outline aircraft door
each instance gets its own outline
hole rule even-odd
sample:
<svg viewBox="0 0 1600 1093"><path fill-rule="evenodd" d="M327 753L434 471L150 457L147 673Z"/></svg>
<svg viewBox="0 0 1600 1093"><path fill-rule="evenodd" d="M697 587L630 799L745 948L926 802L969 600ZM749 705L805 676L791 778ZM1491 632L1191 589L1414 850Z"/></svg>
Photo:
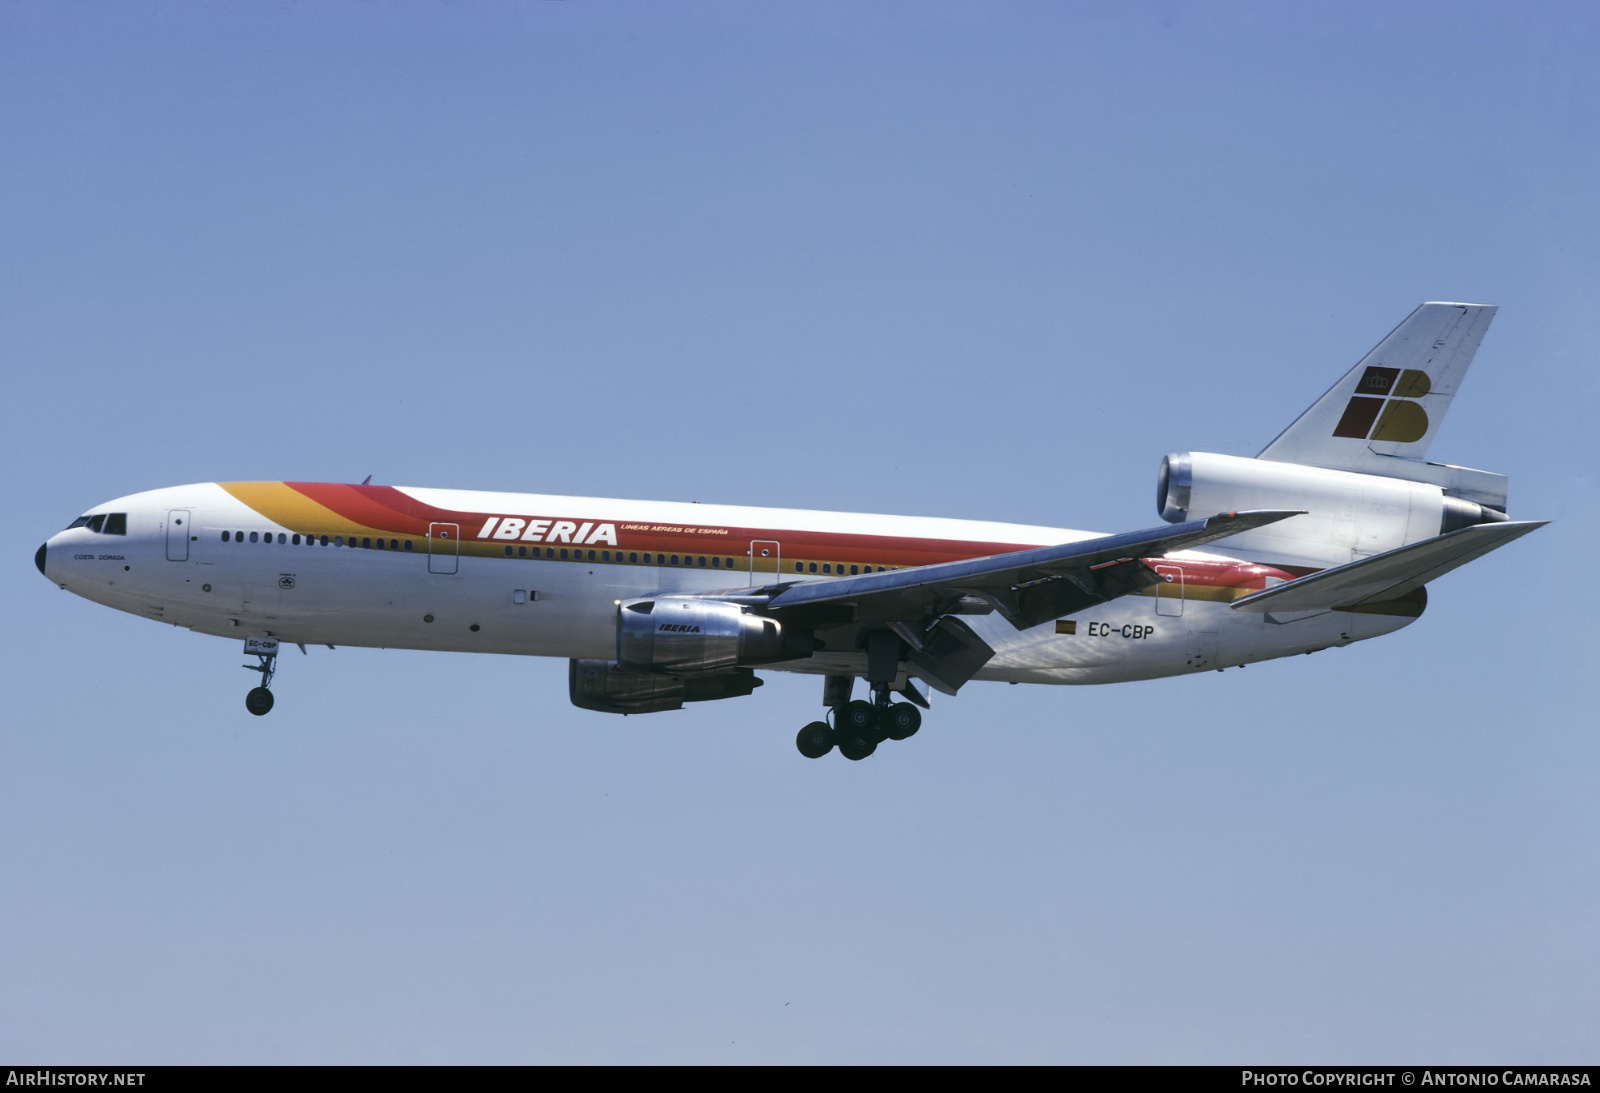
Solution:
<svg viewBox="0 0 1600 1093"><path fill-rule="evenodd" d="M1163 616L1181 617L1183 613L1184 597L1184 578L1182 568L1176 566L1158 565L1154 569L1162 581L1156 587L1156 614Z"/></svg>
<svg viewBox="0 0 1600 1093"><path fill-rule="evenodd" d="M429 523L429 549L428 568L430 573L452 575L458 573L459 545L459 525L452 523Z"/></svg>
<svg viewBox="0 0 1600 1093"><path fill-rule="evenodd" d="M168 514L166 529L166 560L182 562L188 560L191 529L190 510L171 510Z"/></svg>
<svg viewBox="0 0 1600 1093"><path fill-rule="evenodd" d="M770 582L776 579L776 575L780 572L781 546L778 541L752 540L749 548L750 578L752 586ZM768 578L767 574L774 575Z"/></svg>

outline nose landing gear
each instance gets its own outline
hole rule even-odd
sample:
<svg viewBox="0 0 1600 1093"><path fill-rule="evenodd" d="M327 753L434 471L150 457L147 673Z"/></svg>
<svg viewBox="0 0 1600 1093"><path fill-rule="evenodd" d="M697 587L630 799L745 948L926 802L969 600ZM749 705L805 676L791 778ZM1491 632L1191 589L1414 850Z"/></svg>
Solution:
<svg viewBox="0 0 1600 1093"><path fill-rule="evenodd" d="M242 664L245 669L261 673L261 684L247 692L245 703L247 709L252 715L263 716L274 707L274 697L269 688L275 672L278 641L274 639L251 638L246 640L245 653L256 657L258 664Z"/></svg>

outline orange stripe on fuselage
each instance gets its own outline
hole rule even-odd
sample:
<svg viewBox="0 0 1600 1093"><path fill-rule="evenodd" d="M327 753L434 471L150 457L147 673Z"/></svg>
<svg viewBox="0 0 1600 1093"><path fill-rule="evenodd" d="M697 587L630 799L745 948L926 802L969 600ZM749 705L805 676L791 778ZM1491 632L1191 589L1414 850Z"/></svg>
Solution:
<svg viewBox="0 0 1600 1093"><path fill-rule="evenodd" d="M374 533L372 525L363 525L349 519L342 514L310 498L283 482L223 482L217 484L236 499L273 523L297 532L325 534Z"/></svg>

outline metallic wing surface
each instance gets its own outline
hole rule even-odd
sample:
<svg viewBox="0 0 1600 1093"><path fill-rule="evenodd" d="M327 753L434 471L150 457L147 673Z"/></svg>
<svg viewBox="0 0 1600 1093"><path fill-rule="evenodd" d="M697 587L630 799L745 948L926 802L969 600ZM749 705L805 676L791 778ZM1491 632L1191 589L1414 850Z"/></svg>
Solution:
<svg viewBox="0 0 1600 1093"><path fill-rule="evenodd" d="M1301 514L1298 510L1228 513L1177 525L904 570L781 586L766 602L766 611L777 616L871 623L909 622L956 610L964 598L975 597L988 603L1020 631L1065 614L1146 588L1162 579L1138 559L1189 549Z"/></svg>

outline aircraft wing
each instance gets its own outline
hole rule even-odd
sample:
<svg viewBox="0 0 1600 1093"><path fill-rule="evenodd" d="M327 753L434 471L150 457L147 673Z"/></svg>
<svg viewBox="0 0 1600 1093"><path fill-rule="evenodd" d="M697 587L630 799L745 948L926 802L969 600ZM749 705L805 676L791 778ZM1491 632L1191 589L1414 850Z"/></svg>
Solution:
<svg viewBox="0 0 1600 1093"><path fill-rule="evenodd" d="M1195 547L1300 514L1300 510L1223 513L1204 520L984 557L837 579L800 582L775 587L764 605L769 614L807 624L856 623L887 625L901 633L900 624L920 623L931 616L998 611L1018 630L1139 590L1160 580L1140 559Z"/></svg>
<svg viewBox="0 0 1600 1093"><path fill-rule="evenodd" d="M1324 570L1242 598L1230 604L1233 610L1282 613L1353 608L1364 603L1395 599L1464 564L1545 525L1546 520L1475 525L1342 566Z"/></svg>

